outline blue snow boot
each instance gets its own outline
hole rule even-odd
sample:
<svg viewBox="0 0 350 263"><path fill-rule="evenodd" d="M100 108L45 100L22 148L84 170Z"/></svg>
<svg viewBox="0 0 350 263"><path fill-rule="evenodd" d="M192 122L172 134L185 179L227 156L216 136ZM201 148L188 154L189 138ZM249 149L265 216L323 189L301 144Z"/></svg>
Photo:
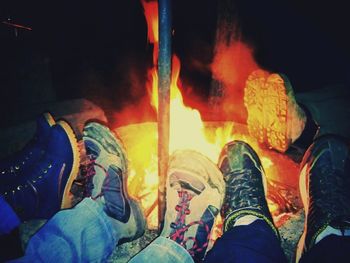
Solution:
<svg viewBox="0 0 350 263"><path fill-rule="evenodd" d="M48 140L50 133L51 127L55 124L55 120L53 118L50 113L44 113L37 118L36 123L37 127L36 132L34 136L27 144L22 150L0 161L0 183L2 178L10 176L11 177L21 176L23 173L29 169L31 165L32 165L41 158L42 158L45 153Z"/></svg>
<svg viewBox="0 0 350 263"><path fill-rule="evenodd" d="M50 128L45 152L39 160L29 168L23 172L21 176L8 177L2 178L2 182L0 185L0 193L12 207L22 221L34 219L48 219L61 209L70 207L72 196L70 193L70 188L74 179L78 175L80 158L77 142L72 128L65 121L60 121Z"/></svg>

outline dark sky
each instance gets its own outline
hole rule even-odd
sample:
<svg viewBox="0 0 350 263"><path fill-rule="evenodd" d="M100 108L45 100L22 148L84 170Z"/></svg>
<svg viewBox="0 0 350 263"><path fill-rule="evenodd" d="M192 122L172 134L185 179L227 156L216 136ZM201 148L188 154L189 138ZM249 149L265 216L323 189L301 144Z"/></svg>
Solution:
<svg viewBox="0 0 350 263"><path fill-rule="evenodd" d="M92 96L96 93L107 96L113 91L112 99L124 98L128 100L136 100L141 91L131 92L129 86L136 83L142 83L146 75L146 70L152 60L152 50L147 44L146 25L140 3L136 0L112 1L32 1L2 0L0 4L0 20L5 21L8 17L14 22L31 27L32 31L19 31L19 37L14 37L14 30L0 23L1 51L1 87L12 97L17 85L13 71L23 71L30 75L36 59L49 58L53 85L59 98ZM350 48L350 41L348 37L350 20L345 1L332 1L325 4L315 0L304 1L300 0L236 0L237 20L242 32L242 39L255 49L255 57L260 66L272 71L284 72L289 76L297 92L340 83L348 84ZM173 0L173 23L175 31L173 48L179 55L183 65L182 72L183 78L196 86L197 92L207 95L210 84L210 72L197 71L190 62L196 61L205 65L211 63L217 16L217 0ZM95 82L94 89L88 86ZM135 74L141 79L135 81Z"/></svg>

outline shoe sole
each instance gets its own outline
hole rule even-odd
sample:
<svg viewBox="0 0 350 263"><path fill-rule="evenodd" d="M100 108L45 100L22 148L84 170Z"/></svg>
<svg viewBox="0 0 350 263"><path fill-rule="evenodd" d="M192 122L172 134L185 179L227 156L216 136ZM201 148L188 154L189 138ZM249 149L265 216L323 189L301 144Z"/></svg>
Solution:
<svg viewBox="0 0 350 263"><path fill-rule="evenodd" d="M143 235L145 227L146 222L143 214L141 210L138 202L129 196L127 189L128 169L128 162L126 158L126 152L124 146L122 142L117 136L117 134L113 133L110 129L105 126L95 122L87 124L84 128L83 136L91 140L95 141L102 146L105 151L110 154L117 155L121 158L122 164L124 168L123 175L123 188L126 198L129 202L130 207L136 219L141 219L136 221L137 229L135 235L125 238L120 239L118 244L129 242L138 238ZM117 147L114 146L117 145Z"/></svg>
<svg viewBox="0 0 350 263"><path fill-rule="evenodd" d="M53 117L49 112L45 112L43 115L45 119L50 127L54 126L56 123Z"/></svg>
<svg viewBox="0 0 350 263"><path fill-rule="evenodd" d="M72 168L67 181L63 194L61 205L61 209L65 209L73 207L72 206L72 194L70 194L70 190L73 182L76 178L79 172L80 158L79 148L78 145L76 137L72 129L68 123L62 120L57 122L57 125L60 125L65 131L69 139L73 155L73 159Z"/></svg>
<svg viewBox="0 0 350 263"><path fill-rule="evenodd" d="M258 139L260 143L265 144L268 148L272 148L281 152L285 152L289 145L287 121L288 107L288 95L290 87L286 85L282 77L277 74L270 75L265 82L262 81L263 75L261 74L256 74L248 79L244 92L244 101L248 114L247 124L250 135Z"/></svg>
<svg viewBox="0 0 350 263"><path fill-rule="evenodd" d="M135 219L139 219L140 220L135 220L136 222L136 233L133 235L129 237L126 237L122 238L118 241L118 245L120 245L127 242L130 242L139 238L143 235L145 231L146 221L143 213L138 202L132 199L129 199L129 203L131 212L134 216Z"/></svg>

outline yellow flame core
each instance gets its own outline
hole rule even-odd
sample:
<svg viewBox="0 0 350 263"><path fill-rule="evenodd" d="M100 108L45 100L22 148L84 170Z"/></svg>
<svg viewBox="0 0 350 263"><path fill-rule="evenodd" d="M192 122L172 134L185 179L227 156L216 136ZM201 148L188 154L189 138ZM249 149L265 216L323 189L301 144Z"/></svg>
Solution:
<svg viewBox="0 0 350 263"><path fill-rule="evenodd" d="M232 139L233 124L229 124L223 127L219 127L214 133L206 131L199 111L195 109L186 106L184 103L182 94L178 85L178 80L180 69L180 62L177 56L174 55L172 62L172 72L170 92L170 137L169 146L170 154L179 149L191 149L200 152L210 158L216 164L221 148ZM157 69L153 68L150 74L150 81L153 82L148 85L152 87L151 98L151 103L155 110L158 111L158 78Z"/></svg>

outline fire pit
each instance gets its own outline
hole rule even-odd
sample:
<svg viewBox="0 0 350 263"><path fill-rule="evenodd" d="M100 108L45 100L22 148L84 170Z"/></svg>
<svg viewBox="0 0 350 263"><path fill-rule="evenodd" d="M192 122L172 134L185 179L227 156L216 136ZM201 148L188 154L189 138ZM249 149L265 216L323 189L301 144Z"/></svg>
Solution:
<svg viewBox="0 0 350 263"><path fill-rule="evenodd" d="M286 155L273 151L261 148L255 139L249 136L245 125L228 122L203 122L203 126L202 131L206 140L207 144L201 147L200 145L195 146L186 144L179 144L177 148L174 145L172 150L188 148L192 146L192 149L200 151L206 147L212 150L208 156L214 163L216 163L222 147L229 141L235 139L243 140L249 142L259 154L268 179L268 197L270 209L278 226L282 225L291 214L296 212L301 207L298 198L297 186L298 184L298 164L296 163ZM157 193L158 186L157 129L157 122L148 122L146 123L132 124L115 129L121 138L125 146L129 161L129 168L128 189L130 194L135 198L140 201L144 212L147 218L148 229L156 229L158 225L157 208L158 204Z"/></svg>
<svg viewBox="0 0 350 263"><path fill-rule="evenodd" d="M165 47L159 44L159 38L166 36L170 38L167 33L162 31L170 30L167 17L160 19L163 24L158 24L158 6L156 1L141 1L143 6L148 28L148 38L153 47L153 67L149 69L146 87L149 95L144 98L152 105L158 117L156 122L139 123L120 127L116 129L125 145L130 163L128 185L129 192L132 196L140 201L150 229L156 229L164 211L164 183L166 179L166 169L168 154L180 149L192 149L204 154L216 163L222 148L225 144L235 139L246 141L256 150L260 157L268 178L269 188L268 198L271 212L275 217L278 226L285 221L286 213L295 212L299 206L299 202L292 196L298 196L297 189L298 165L285 155L260 147L256 139L250 136L246 125L232 122L233 121L204 122L198 110L185 105L182 93L182 85L179 78L180 68L180 59L174 54L170 62L169 46ZM227 70L226 63L216 63L220 65L215 71ZM171 72L164 73L164 67L170 70L167 63L171 63ZM162 85L168 86L170 94L164 91ZM123 119L123 110L117 114ZM223 120L231 119L224 115ZM145 112L133 112L137 115ZM161 14L170 10L162 10ZM242 112L246 111L242 104ZM163 28L165 23L168 28ZM163 43L169 40L163 39ZM143 101L140 105L146 105ZM164 59L167 60L164 66Z"/></svg>

